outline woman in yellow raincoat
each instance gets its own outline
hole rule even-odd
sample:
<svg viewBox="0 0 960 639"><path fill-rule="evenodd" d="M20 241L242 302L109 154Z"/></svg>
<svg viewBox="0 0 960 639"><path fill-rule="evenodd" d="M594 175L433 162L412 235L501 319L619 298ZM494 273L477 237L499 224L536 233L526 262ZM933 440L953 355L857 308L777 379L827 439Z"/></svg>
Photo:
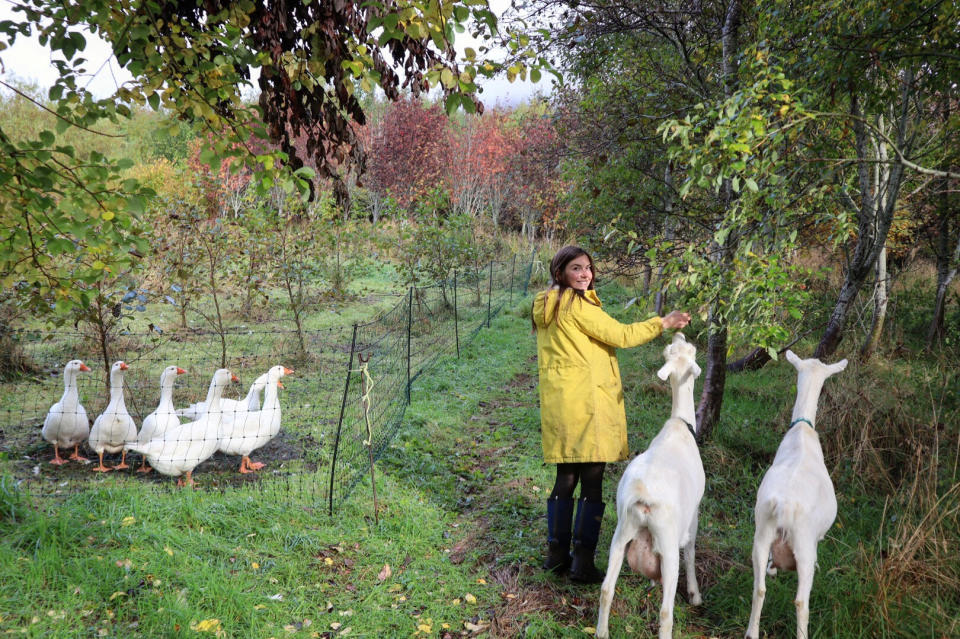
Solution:
<svg viewBox="0 0 960 639"><path fill-rule="evenodd" d="M555 255L549 266L553 287L536 295L533 305L532 320L537 335L542 441L545 462L557 464L556 482L547 504L548 534L548 553L543 568L559 573L569 570L571 580L599 584L604 574L595 567L594 560L605 505L602 500L602 481L606 462L624 461L628 455L626 421L621 382L615 349L641 345L660 335L663 329L678 329L688 325L689 314L675 311L643 322L622 324L605 313L594 289L594 266L591 256L580 247L566 246ZM578 482L581 490L575 519L573 494Z"/></svg>

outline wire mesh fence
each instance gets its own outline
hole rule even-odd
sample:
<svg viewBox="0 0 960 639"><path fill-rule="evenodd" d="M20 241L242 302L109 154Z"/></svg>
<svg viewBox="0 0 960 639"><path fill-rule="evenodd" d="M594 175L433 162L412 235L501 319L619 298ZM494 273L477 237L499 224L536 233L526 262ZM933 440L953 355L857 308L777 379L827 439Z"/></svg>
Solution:
<svg viewBox="0 0 960 639"><path fill-rule="evenodd" d="M217 489L281 487L308 494L332 513L363 477L375 471L375 462L400 427L414 379L444 356L454 354L501 309L526 293L532 261L513 258L460 272L432 286L413 288L369 321L348 326L290 328L273 321L199 329L118 333L107 343L84 331L17 331L9 334L40 372L5 383L0 398L0 450L20 487L37 496L68 495L117 475L163 489L174 484L167 476ZM65 364L67 360L81 360L87 370Z"/></svg>

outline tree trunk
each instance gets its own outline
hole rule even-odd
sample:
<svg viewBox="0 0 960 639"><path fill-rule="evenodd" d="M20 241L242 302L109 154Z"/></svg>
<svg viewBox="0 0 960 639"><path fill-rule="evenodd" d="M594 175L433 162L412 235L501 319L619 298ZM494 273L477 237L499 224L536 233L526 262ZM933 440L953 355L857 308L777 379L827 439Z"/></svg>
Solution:
<svg viewBox="0 0 960 639"><path fill-rule="evenodd" d="M858 235L853 257L850 261L838 299L814 356L821 359L831 356L836 350L842 338L842 333L850 309L886 242L903 176L904 166L899 160L880 173L876 170L881 153L885 153L886 145L876 136L871 135L864 124L858 95L850 96L858 162L860 204L857 208ZM907 128L910 102L913 95L913 73L909 71L903 74L899 118L895 120L896 145L905 155L911 150ZM870 150L870 137L875 137L874 154ZM883 117L877 119L879 128L883 129Z"/></svg>
<svg viewBox="0 0 960 639"><path fill-rule="evenodd" d="M709 325L711 329L708 339L706 371L704 382L697 410L697 426L698 441L708 441L714 427L718 421L722 405L725 384L727 345L727 328L725 322L721 324L716 318L715 311L711 309ZM736 87L737 62L739 54L739 28L742 16L742 8L740 0L733 0L727 7L722 36L722 56L724 92L727 97L731 96ZM729 178L723 184L721 197L724 210L729 208L735 197ZM731 248L736 239L730 238L728 243L718 253L717 259L727 263L731 258ZM714 302L714 309L718 306L720 299Z"/></svg>
<svg viewBox="0 0 960 639"><path fill-rule="evenodd" d="M946 300L950 284L956 275L960 261L960 233L952 221L952 213L949 200L950 183L947 178L941 178L937 181L939 194L937 236L935 246L937 277L935 303L926 338L926 349L930 350L943 338ZM950 100L946 99L941 106L941 117L944 124L948 123L950 118ZM951 231L957 233L956 238L952 237Z"/></svg>
<svg viewBox="0 0 960 639"><path fill-rule="evenodd" d="M942 339L944 331L945 306L950 284L956 275L960 261L960 233L956 238L952 252L948 251L950 226L949 219L944 211L941 221L937 255L937 276L936 295L933 313L927 333L926 344L927 350L932 349L935 343Z"/></svg>
<svg viewBox="0 0 960 639"><path fill-rule="evenodd" d="M725 386L727 339L727 327L721 327L709 333L707 349L707 361L703 387L697 409L698 435L697 439L702 442L708 440L719 418Z"/></svg>
<svg viewBox="0 0 960 639"><path fill-rule="evenodd" d="M879 254L875 267L876 277L874 296L874 311L872 327L861 349L860 355L861 361L867 362L876 350L883 331L888 304L889 294L889 280L887 274L887 254L885 246Z"/></svg>

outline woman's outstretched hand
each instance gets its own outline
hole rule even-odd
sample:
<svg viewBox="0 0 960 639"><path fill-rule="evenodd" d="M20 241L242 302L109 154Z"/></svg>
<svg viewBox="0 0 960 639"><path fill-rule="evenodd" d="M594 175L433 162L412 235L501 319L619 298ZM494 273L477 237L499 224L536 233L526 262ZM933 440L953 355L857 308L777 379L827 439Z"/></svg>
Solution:
<svg viewBox="0 0 960 639"><path fill-rule="evenodd" d="M662 318L662 325L664 329L683 329L690 321L690 314L685 312L677 311L673 311Z"/></svg>

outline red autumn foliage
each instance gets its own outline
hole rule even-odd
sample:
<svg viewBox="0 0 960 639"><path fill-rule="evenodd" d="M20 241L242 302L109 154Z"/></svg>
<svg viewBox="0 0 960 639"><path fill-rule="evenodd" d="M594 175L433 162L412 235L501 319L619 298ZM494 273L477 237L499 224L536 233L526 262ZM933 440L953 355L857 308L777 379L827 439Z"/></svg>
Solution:
<svg viewBox="0 0 960 639"><path fill-rule="evenodd" d="M487 211L492 221L497 223L511 188L510 179L510 161L518 140L513 139L506 114L499 112L489 112L481 117L467 117L463 127L451 135L450 161L447 173L447 178L452 200L459 211L475 216Z"/></svg>
<svg viewBox="0 0 960 639"><path fill-rule="evenodd" d="M190 153L186 161L200 196L200 205L205 211L209 219L231 215L235 217L239 212L243 195L252 178L250 172L241 166L241 160L234 158L225 159L215 171L200 157L205 148L209 148L209 144L204 144L203 140L196 139L190 142ZM239 170L231 170L235 164Z"/></svg>
<svg viewBox="0 0 960 639"><path fill-rule="evenodd" d="M444 184L444 177L448 167L449 144L448 137L448 119L439 105L427 105L415 98L406 98L390 105L378 126L368 132L369 140L366 185L379 194L391 194L402 209L412 210L414 203L435 188Z"/></svg>

